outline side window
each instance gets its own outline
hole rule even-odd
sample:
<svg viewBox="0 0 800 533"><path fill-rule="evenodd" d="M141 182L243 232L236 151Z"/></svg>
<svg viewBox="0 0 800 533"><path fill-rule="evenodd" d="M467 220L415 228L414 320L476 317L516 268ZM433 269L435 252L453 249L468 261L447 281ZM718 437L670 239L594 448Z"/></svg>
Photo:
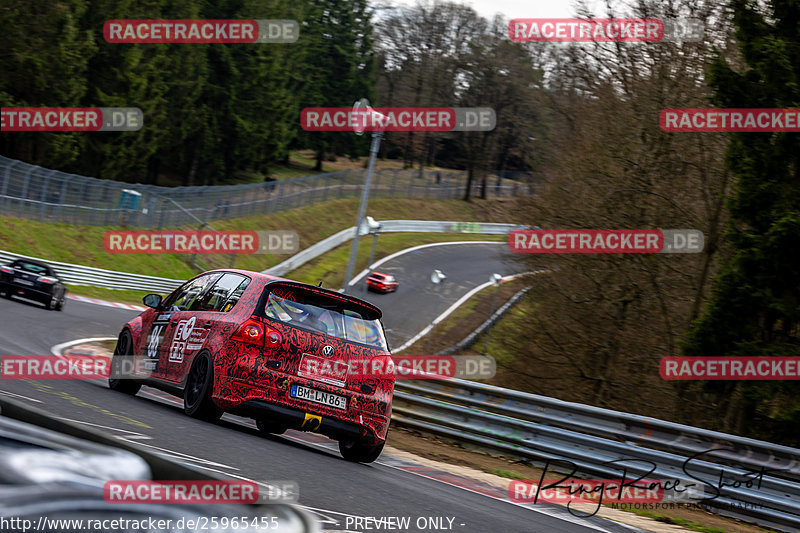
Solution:
<svg viewBox="0 0 800 533"><path fill-rule="evenodd" d="M166 310L179 311L189 310L195 300L199 296L203 293L204 289L210 284L220 277L221 273L211 273L200 277L186 284L180 289L173 294L165 304Z"/></svg>
<svg viewBox="0 0 800 533"><path fill-rule="evenodd" d="M246 280L249 284L249 279L238 274L226 273L200 298L196 299L189 310L196 311L221 311L228 312L234 305L226 305L230 298ZM242 287L239 297L244 289Z"/></svg>
<svg viewBox="0 0 800 533"><path fill-rule="evenodd" d="M221 309L222 312L227 312L231 310L238 302L245 290L251 282L250 278L245 278L239 285L231 294L222 306Z"/></svg>

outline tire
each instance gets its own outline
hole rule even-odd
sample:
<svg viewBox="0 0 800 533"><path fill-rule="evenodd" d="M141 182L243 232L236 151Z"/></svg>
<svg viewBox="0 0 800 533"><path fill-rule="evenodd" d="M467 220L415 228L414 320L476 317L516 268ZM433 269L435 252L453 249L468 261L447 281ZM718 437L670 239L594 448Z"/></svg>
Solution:
<svg viewBox="0 0 800 533"><path fill-rule="evenodd" d="M66 301L66 294L63 294L62 296L56 305L55 308L56 311L63 311Z"/></svg>
<svg viewBox="0 0 800 533"><path fill-rule="evenodd" d="M385 444L385 441L377 445L366 445L360 442L346 441L339 441L339 449L343 458L351 462L368 463L374 462L381 454Z"/></svg>
<svg viewBox="0 0 800 533"><path fill-rule="evenodd" d="M120 335L112 357L112 375L118 372L120 357L125 356L132 357L133 353L133 343L131 335L128 330L124 330ZM108 383L110 389L130 395L134 395L141 389L141 383L133 379L117 378L109 378ZM115 359L117 363L115 366Z"/></svg>
<svg viewBox="0 0 800 533"><path fill-rule="evenodd" d="M184 410L186 414L194 418L211 421L218 419L223 412L214 404L211 398L211 393L213 381L213 368L210 355L206 352L197 355L194 359L186 381L184 392Z"/></svg>
<svg viewBox="0 0 800 533"><path fill-rule="evenodd" d="M56 295L55 293L51 295L49 300L45 302L45 306L47 310L55 310L59 300Z"/></svg>
<svg viewBox="0 0 800 533"><path fill-rule="evenodd" d="M284 433L288 428L287 426L274 422L269 420L257 419L256 424L260 433L265 436L270 435L279 435Z"/></svg>

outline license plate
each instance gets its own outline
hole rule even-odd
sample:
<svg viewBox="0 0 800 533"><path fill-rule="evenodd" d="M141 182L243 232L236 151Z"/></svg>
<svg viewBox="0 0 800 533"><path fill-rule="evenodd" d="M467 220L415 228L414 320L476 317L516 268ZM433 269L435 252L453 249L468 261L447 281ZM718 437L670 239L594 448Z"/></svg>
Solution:
<svg viewBox="0 0 800 533"><path fill-rule="evenodd" d="M20 278L14 278L13 281L14 283L28 286L32 286L35 284L31 281Z"/></svg>
<svg viewBox="0 0 800 533"><path fill-rule="evenodd" d="M315 403L332 407L339 409L346 410L347 397L326 392L297 385L292 385L291 396L300 399Z"/></svg>

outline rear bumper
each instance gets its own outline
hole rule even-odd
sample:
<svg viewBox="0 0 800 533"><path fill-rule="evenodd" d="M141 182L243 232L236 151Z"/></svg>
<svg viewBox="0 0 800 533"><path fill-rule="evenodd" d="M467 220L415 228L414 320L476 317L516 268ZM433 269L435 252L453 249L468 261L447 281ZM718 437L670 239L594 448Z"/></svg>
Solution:
<svg viewBox="0 0 800 533"><path fill-rule="evenodd" d="M48 302L52 296L52 289L47 291L40 290L33 287L15 284L12 282L0 282L0 291L15 295L19 295L30 299Z"/></svg>
<svg viewBox="0 0 800 533"><path fill-rule="evenodd" d="M372 396L347 390L335 390L307 379L279 373L270 372L267 379L255 381L220 376L216 382L218 386L213 395L214 399L224 410L258 419L262 418L284 424L291 428L323 434L337 440L358 440L375 445L384 441L388 430L391 409L392 391L384 396ZM348 397L347 409L341 410L292 397L289 393L292 383L336 394Z"/></svg>
<svg viewBox="0 0 800 533"><path fill-rule="evenodd" d="M284 424L291 428L311 431L325 435L337 440L351 440L374 439L374 435L370 435L366 427L361 426L327 417L312 418L308 419L304 411L270 403L262 400L251 400L245 402L235 409L235 413L257 419L262 418Z"/></svg>
<svg viewBox="0 0 800 533"><path fill-rule="evenodd" d="M396 288L394 287L390 287L383 285L371 284L367 283L368 287L369 288L374 291L378 292L387 293L392 291Z"/></svg>

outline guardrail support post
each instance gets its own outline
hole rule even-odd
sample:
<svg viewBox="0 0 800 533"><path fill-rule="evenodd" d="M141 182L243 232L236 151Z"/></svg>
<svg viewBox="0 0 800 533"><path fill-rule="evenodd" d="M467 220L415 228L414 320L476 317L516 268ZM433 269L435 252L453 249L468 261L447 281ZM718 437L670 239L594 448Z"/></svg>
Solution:
<svg viewBox="0 0 800 533"><path fill-rule="evenodd" d="M9 184L11 177L11 171L13 167L19 163L19 161L14 161L6 168L5 177L2 188L2 191L0 191L0 197L2 198L3 206L3 210L0 212L4 212L6 210L6 206L10 206L10 199L6 198Z"/></svg>

